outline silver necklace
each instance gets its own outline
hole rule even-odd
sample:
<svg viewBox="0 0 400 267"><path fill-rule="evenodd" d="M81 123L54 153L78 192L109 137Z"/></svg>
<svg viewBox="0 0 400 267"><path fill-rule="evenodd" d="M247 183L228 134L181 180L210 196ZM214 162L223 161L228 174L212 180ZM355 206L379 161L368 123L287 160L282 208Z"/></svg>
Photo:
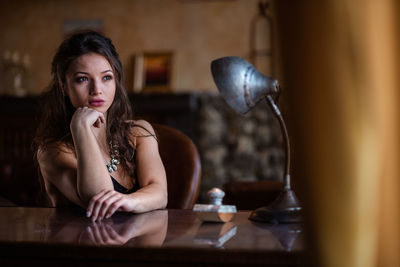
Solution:
<svg viewBox="0 0 400 267"><path fill-rule="evenodd" d="M120 164L119 160L119 156L118 145L114 145L111 140L110 143L110 156L111 158L110 163L105 163L109 173L111 173L115 171L117 171L118 167L116 166Z"/></svg>

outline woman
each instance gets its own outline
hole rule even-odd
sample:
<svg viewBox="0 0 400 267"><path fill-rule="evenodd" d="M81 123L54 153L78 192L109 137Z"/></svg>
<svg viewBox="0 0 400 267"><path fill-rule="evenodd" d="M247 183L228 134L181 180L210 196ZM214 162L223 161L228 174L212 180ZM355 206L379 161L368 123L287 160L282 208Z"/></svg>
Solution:
<svg viewBox="0 0 400 267"><path fill-rule="evenodd" d="M85 32L73 35L61 44L52 62L52 79L47 92L43 95L44 107L42 118L35 139L36 156L47 192L54 206L61 206L75 204L86 209L86 215L94 221L109 217L117 211L140 213L156 209L165 208L167 203L167 187L165 170L158 151L158 145L153 128L144 120L133 121L131 107L123 83L123 74L122 65L111 40L95 32Z"/></svg>

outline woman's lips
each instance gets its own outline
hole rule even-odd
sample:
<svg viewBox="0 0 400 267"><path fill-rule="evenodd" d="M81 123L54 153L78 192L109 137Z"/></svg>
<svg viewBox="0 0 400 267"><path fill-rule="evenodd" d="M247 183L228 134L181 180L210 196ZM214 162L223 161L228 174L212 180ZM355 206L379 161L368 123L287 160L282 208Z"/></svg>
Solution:
<svg viewBox="0 0 400 267"><path fill-rule="evenodd" d="M98 107L103 105L104 104L104 100L92 100L88 103L92 106Z"/></svg>

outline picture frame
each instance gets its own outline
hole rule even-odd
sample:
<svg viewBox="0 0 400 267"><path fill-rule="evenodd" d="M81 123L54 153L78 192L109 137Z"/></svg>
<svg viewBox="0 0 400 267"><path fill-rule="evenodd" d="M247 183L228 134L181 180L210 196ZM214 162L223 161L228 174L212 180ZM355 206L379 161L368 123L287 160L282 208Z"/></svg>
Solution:
<svg viewBox="0 0 400 267"><path fill-rule="evenodd" d="M133 91L136 93L143 92L168 92L172 90L171 82L172 80L172 75L173 53L169 51L163 51L159 52L149 52L137 53L134 57Z"/></svg>

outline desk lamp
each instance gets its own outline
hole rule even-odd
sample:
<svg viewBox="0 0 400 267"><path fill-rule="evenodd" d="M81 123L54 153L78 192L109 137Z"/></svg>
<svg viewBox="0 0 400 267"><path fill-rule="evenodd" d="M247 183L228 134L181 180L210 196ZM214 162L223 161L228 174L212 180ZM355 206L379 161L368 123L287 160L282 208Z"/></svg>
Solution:
<svg viewBox="0 0 400 267"><path fill-rule="evenodd" d="M277 96L279 92L279 86L278 81L262 74L257 69L244 59L237 57L224 57L214 60L211 64L211 71L215 82L222 96L231 108L243 115L245 114L265 98L279 122L284 139L286 161L285 166L284 187L277 198L270 205L256 209L250 215L249 219L257 222L272 223L296 223L302 221L301 211L302 209L298 202L294 192L291 188L290 177L290 145L286 126L278 106L275 104L273 96Z"/></svg>

